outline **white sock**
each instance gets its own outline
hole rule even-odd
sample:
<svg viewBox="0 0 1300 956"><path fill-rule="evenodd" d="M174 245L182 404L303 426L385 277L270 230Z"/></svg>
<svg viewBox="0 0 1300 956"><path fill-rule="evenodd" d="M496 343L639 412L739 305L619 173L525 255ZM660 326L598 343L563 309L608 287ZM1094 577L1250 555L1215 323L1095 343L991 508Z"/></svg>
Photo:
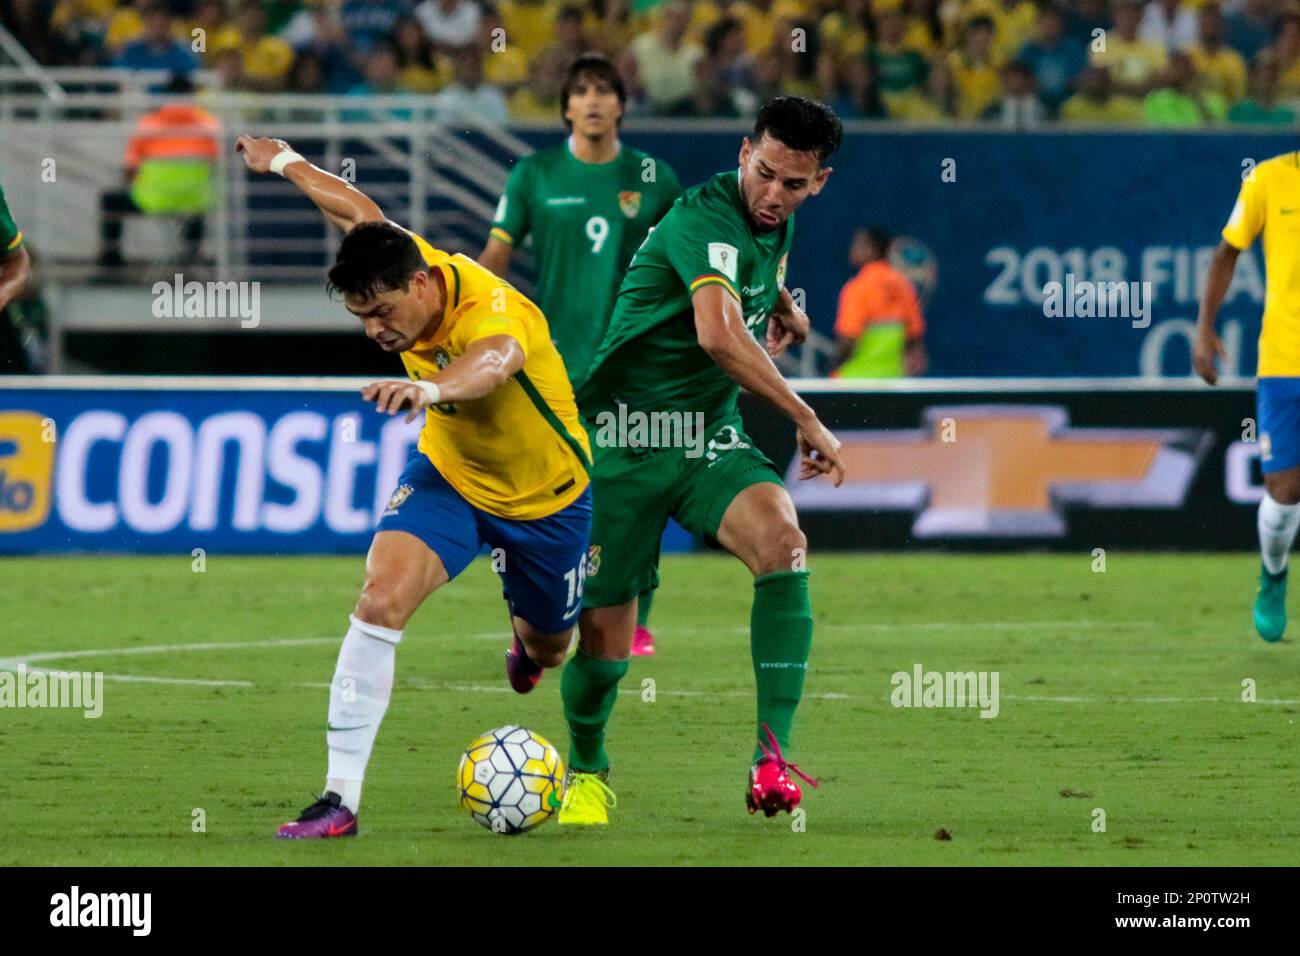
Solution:
<svg viewBox="0 0 1300 956"><path fill-rule="evenodd" d="M1258 514L1258 528L1263 566L1272 574L1276 575L1286 568L1289 554L1300 525L1300 504L1283 505L1271 498L1266 492L1260 503Z"/></svg>
<svg viewBox="0 0 1300 956"><path fill-rule="evenodd" d="M363 622L353 614L350 627L341 646L330 691L328 722L327 730L328 762L326 789L340 794L343 805L355 813L359 809L362 781L379 727L389 703L394 676L396 647L402 637L402 632Z"/></svg>

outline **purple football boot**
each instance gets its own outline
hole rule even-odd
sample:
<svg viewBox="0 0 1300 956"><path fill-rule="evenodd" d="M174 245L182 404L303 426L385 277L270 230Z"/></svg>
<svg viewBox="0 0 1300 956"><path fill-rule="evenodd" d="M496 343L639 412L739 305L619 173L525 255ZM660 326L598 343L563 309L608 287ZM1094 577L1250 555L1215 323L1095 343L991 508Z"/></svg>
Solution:
<svg viewBox="0 0 1300 956"><path fill-rule="evenodd" d="M506 672L512 689L521 694L528 694L539 682L543 673L542 666L529 657L523 644L516 632L513 636L512 646L506 653Z"/></svg>
<svg viewBox="0 0 1300 956"><path fill-rule="evenodd" d="M277 829L276 837L282 839L317 839L334 837L355 836L357 832L357 818L352 811L341 805L341 797L332 791L326 793L310 806L304 809L297 820L284 823Z"/></svg>

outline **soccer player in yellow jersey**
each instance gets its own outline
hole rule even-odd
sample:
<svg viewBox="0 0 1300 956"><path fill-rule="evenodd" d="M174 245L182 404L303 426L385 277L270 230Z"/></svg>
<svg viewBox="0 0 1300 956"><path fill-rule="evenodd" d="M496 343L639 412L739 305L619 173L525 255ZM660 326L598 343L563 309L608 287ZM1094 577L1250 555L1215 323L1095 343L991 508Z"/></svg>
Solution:
<svg viewBox="0 0 1300 956"><path fill-rule="evenodd" d="M284 839L354 836L365 768L391 693L396 646L411 615L431 593L462 572L485 543L503 554L502 581L512 617L515 644L507 655L507 672L516 691L530 691L546 668L562 664L581 607L591 513L589 482L590 450L563 364L541 310L505 282L467 257L445 254L386 218L376 204L346 182L308 163L281 140L243 136L235 144L252 171L278 173L297 185L345 235L329 274L330 286L362 323L366 335L386 351L398 353L412 380L373 383L361 393L382 412L425 416L419 442L380 521L366 561L365 582L340 651L330 694L327 731L329 765L324 795L276 834Z"/></svg>
<svg viewBox="0 0 1300 956"><path fill-rule="evenodd" d="M1193 355L1195 371L1212 386L1217 380L1216 358L1226 354L1214 327L1217 313L1230 284L1238 256L1262 233L1266 275L1266 297L1258 348L1257 427L1265 490L1257 515L1262 558L1260 583L1253 611L1254 625L1263 640L1279 642L1286 628L1286 590L1288 557L1300 523L1300 153L1292 152L1263 161L1247 173L1209 269L1198 317L1198 333Z"/></svg>

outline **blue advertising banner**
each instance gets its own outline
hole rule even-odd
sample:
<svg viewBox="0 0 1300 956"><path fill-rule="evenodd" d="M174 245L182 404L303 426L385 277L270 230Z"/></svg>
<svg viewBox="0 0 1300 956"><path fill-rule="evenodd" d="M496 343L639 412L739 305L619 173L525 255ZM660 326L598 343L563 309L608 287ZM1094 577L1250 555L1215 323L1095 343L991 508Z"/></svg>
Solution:
<svg viewBox="0 0 1300 956"><path fill-rule="evenodd" d="M362 381L333 380L316 388L279 388L250 380L215 386L176 380L167 388L121 380L98 379L86 388L11 388L0 379L0 555L51 552L192 553L364 553L416 441L421 423L378 414L358 395ZM665 537L666 550L690 549L692 542L678 527Z"/></svg>
<svg viewBox="0 0 1300 956"><path fill-rule="evenodd" d="M799 212L787 284L803 291L817 330L831 334L839 291L853 272L846 258L854 229L876 224L903 238L897 257L925 297L932 376L1118 376L1189 375L1191 334L1203 275L1241 183L1255 163L1295 149L1294 138L1276 135L1189 133L1039 133L863 131L857 125L831 163L834 171L822 196L809 199ZM645 131L633 125L625 137L629 143L669 162L688 186L735 165L743 132ZM1221 317L1230 374L1253 376L1264 289L1263 263L1257 246L1242 256ZM1090 284L1112 301L1122 295L1121 315L1098 316L1099 309L1059 307L1061 295ZM536 147L559 142L559 135L529 133L524 136Z"/></svg>

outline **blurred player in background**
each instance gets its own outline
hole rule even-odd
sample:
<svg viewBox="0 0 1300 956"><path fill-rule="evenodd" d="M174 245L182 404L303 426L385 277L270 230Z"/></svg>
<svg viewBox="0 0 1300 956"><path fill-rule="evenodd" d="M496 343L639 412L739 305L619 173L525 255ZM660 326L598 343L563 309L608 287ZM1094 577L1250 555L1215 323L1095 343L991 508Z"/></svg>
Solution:
<svg viewBox="0 0 1300 956"><path fill-rule="evenodd" d="M801 479L831 473L837 485L844 479L838 441L779 373L772 359L806 336L810 322L783 287L796 207L823 188L832 170L823 164L840 146L842 123L828 107L801 97L777 97L759 110L752 137L743 139L738 170L728 170L687 191L636 252L619 292L607 332L578 391L584 422L593 431L593 525L579 647L565 667L561 690L570 733L569 780L559 818L560 824L605 824L616 799L609 787L605 729L628 664L636 617L636 598L655 577L662 531L669 518L739 558L755 577L750 629L757 696L757 746L746 795L750 812L792 810L803 796L786 761L794 715L802 694L813 629L806 568L806 542L780 472L746 435L736 402L741 388L771 403L796 423ZM625 413L698 421L707 444L694 457L683 447L609 442L592 423Z"/></svg>
<svg viewBox="0 0 1300 956"><path fill-rule="evenodd" d="M390 415L406 407L408 422L424 409L425 421L418 444L379 523L366 562L366 579L341 648L330 692L327 731L329 765L324 795L276 834L283 838L316 838L355 835L364 771L391 694L397 644L410 617L431 593L462 572L486 543L503 554L502 580L512 619L515 651L508 675L516 690L532 688L545 668L563 663L580 609L591 511L590 454L567 376L541 310L505 282L467 257L444 253L384 217L378 205L343 180L308 163L280 140L242 136L235 145L252 171L280 173L301 189L345 233L328 280L382 350L399 354L412 380L379 382L366 387L362 396Z"/></svg>
<svg viewBox="0 0 1300 956"><path fill-rule="evenodd" d="M32 264L22 233L12 217L2 188L0 188L0 374L20 374L31 371L22 335L11 321L9 305L19 299L31 276Z"/></svg>
<svg viewBox="0 0 1300 956"><path fill-rule="evenodd" d="M1258 527L1262 559L1259 587L1253 609L1254 628L1268 642L1280 641L1287 625L1286 600L1288 559L1300 522L1300 239L1296 231L1300 216L1300 153L1288 153L1260 163L1245 176L1235 204L1209 268L1199 312L1193 359L1196 372L1211 386L1217 382L1216 358L1225 357L1224 344L1215 331L1216 316L1230 285L1239 253L1250 247L1262 230L1266 277L1265 305L1259 344L1257 380L1257 429L1265 489L1258 511Z"/></svg>
<svg viewBox="0 0 1300 956"><path fill-rule="evenodd" d="M605 330L624 272L633 253L681 192L680 182L668 164L621 143L618 135L626 101L626 89L615 66L601 53L587 53L570 63L560 94L561 111L570 135L564 143L519 159L508 178L487 244L477 261L504 278L513 253L531 232L538 277L539 302L573 383L582 382ZM651 605L658 578L637 597L638 621L632 649L634 656L654 654L654 640L647 626Z"/></svg>

